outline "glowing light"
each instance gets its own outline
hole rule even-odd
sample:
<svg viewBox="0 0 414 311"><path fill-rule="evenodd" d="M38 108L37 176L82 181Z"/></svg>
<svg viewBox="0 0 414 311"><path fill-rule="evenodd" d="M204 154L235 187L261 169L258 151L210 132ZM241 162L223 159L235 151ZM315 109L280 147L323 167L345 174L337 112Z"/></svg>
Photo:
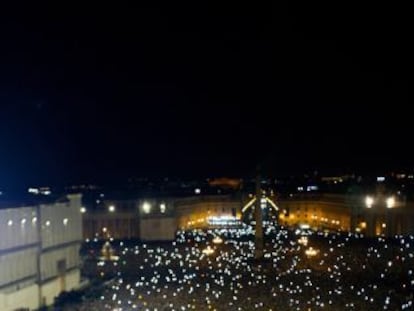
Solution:
<svg viewBox="0 0 414 311"><path fill-rule="evenodd" d="M25 225L26 221L26 218L22 218L24 219L21 219L21 224L22 226Z"/></svg>
<svg viewBox="0 0 414 311"><path fill-rule="evenodd" d="M108 207L108 211L111 212L115 212L115 206L113 205L111 205Z"/></svg>
<svg viewBox="0 0 414 311"><path fill-rule="evenodd" d="M390 197L386 199L386 204L387 208L393 208L395 205L395 201L394 197Z"/></svg>
<svg viewBox="0 0 414 311"><path fill-rule="evenodd" d="M249 207L253 205L256 200L256 198L252 198L243 208L242 210L243 214Z"/></svg>
<svg viewBox="0 0 414 311"><path fill-rule="evenodd" d="M201 189L200 188L196 188L194 191L195 194L200 194L201 193Z"/></svg>
<svg viewBox="0 0 414 311"><path fill-rule="evenodd" d="M216 244L222 244L223 243L223 239L218 236L217 236L213 239L213 243Z"/></svg>
<svg viewBox="0 0 414 311"><path fill-rule="evenodd" d="M150 213L151 209L151 204L148 202L144 202L142 206L142 210L147 214Z"/></svg>
<svg viewBox="0 0 414 311"><path fill-rule="evenodd" d="M222 215L224 216L211 216L207 217L207 222L209 225L228 226L233 226L240 225L240 221L237 217L226 215Z"/></svg>
<svg viewBox="0 0 414 311"><path fill-rule="evenodd" d="M367 196L365 199L365 203L367 208L371 208L374 202L374 200L371 196Z"/></svg>
<svg viewBox="0 0 414 311"><path fill-rule="evenodd" d="M8 223L7 221L8 226L12 226L13 224L13 220L8 220Z"/></svg>
<svg viewBox="0 0 414 311"><path fill-rule="evenodd" d="M214 253L214 249L209 246L208 246L204 249L203 249L202 253L208 255L210 255Z"/></svg>
<svg viewBox="0 0 414 311"><path fill-rule="evenodd" d="M313 257L317 255L319 251L319 250L312 248L314 247L309 247L305 252L305 254L309 257Z"/></svg>
<svg viewBox="0 0 414 311"><path fill-rule="evenodd" d="M266 201L277 211L279 211L279 209L275 203L270 199L267 197L266 196Z"/></svg>
<svg viewBox="0 0 414 311"><path fill-rule="evenodd" d="M46 226L50 226L51 224L51 223L48 219L45 223Z"/></svg>
<svg viewBox="0 0 414 311"><path fill-rule="evenodd" d="M85 207L81 207L80 210L81 213L86 213L86 211L87 211Z"/></svg>
<svg viewBox="0 0 414 311"><path fill-rule="evenodd" d="M66 226L67 226L68 222L68 218L64 218L63 221L63 225Z"/></svg>
<svg viewBox="0 0 414 311"><path fill-rule="evenodd" d="M39 189L37 188L28 188L28 193L37 194L39 194Z"/></svg>
<svg viewBox="0 0 414 311"><path fill-rule="evenodd" d="M165 203L161 203L160 206L160 211L161 213L165 213L166 209L166 204Z"/></svg>
<svg viewBox="0 0 414 311"><path fill-rule="evenodd" d="M307 246L308 244L308 237L304 236L302 236L299 240L298 238L298 243L304 246Z"/></svg>

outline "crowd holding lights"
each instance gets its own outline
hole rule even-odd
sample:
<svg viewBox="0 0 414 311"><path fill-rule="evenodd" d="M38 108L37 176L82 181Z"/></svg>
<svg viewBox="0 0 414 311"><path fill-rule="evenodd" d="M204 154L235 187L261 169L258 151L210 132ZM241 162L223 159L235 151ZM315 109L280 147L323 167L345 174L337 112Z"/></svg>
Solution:
<svg viewBox="0 0 414 311"><path fill-rule="evenodd" d="M258 262L254 260L254 229L248 225L238 229L191 230L178 232L176 240L170 243L160 243L148 244L113 240L112 245L118 257L117 261L102 262L91 252L100 248L97 242L86 242L87 256L84 266L85 275L103 278L101 289L77 305L68 305L62 310L102 310L119 311L142 310L341 310L414 310L414 236L397 236L391 239L380 237L369 240L358 234L315 232L305 228L290 231L267 224L265 244L264 259ZM219 237L223 243L216 243Z"/></svg>

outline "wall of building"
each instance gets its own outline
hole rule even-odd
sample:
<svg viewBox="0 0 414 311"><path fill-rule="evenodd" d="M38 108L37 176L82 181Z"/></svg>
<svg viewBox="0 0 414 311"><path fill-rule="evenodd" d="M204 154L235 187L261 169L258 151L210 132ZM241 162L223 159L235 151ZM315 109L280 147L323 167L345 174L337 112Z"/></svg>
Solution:
<svg viewBox="0 0 414 311"><path fill-rule="evenodd" d="M279 216L279 221L282 225L291 226L297 226L301 224L307 224L312 227L321 229L325 228L327 229L347 231L350 229L350 223L351 211L346 205L334 202L302 201L290 201L277 202L282 211ZM284 210L289 213L283 213Z"/></svg>
<svg viewBox="0 0 414 311"><path fill-rule="evenodd" d="M29 207L0 209L0 310L12 310L24 307L37 308L42 301L38 298L43 296L41 292L45 288L45 298L48 304L53 303L54 298L63 290L72 288L79 284L79 249L82 241L82 226L80 209L81 205L81 195L70 195L69 201Z"/></svg>
<svg viewBox="0 0 414 311"><path fill-rule="evenodd" d="M41 205L41 233L42 247L43 249L52 247L74 241L82 241L82 217L80 211L80 202L77 206L70 202L64 202L66 203L61 203L46 205Z"/></svg>
<svg viewBox="0 0 414 311"><path fill-rule="evenodd" d="M137 210L135 213L122 211L117 211L113 213L105 211L98 212L88 212L84 214L83 223L84 230L83 231L83 239L92 239L96 237L101 238L112 237L116 239L135 239L139 238L139 220Z"/></svg>
<svg viewBox="0 0 414 311"><path fill-rule="evenodd" d="M65 261L65 270L69 270L74 268L78 268L80 265L79 253L80 245L78 244L73 244L61 248L55 249L42 253L41 258L41 280L47 280L56 277L61 273L63 273L59 271L59 262Z"/></svg>
<svg viewBox="0 0 414 311"><path fill-rule="evenodd" d="M35 207L23 207L21 208L15 208L0 210L0 231L1 235L0 242L0 250L3 250L15 248L32 244L37 242L38 240L36 225L37 220Z"/></svg>
<svg viewBox="0 0 414 311"><path fill-rule="evenodd" d="M31 310L37 309L39 305L38 294L38 288L37 284L33 284L23 288L17 291L7 292L0 293L0 310L5 311L13 311L19 308L27 308Z"/></svg>
<svg viewBox="0 0 414 311"><path fill-rule="evenodd" d="M64 279L58 278L54 278L42 284L41 291L42 303L49 305L53 304L54 300L60 293L60 292L64 290L69 291L76 288L79 284L80 280L80 272L79 268L74 270L67 273Z"/></svg>
<svg viewBox="0 0 414 311"><path fill-rule="evenodd" d="M20 306L33 308L38 306L38 292L36 283L37 277L37 269L36 260L38 252L39 238L37 232L37 224L38 218L35 207L24 207L20 208L0 209L0 310L14 310Z"/></svg>
<svg viewBox="0 0 414 311"><path fill-rule="evenodd" d="M152 217L150 218L142 218L140 221L140 236L143 241L170 241L175 239L175 235L177 230L177 223L175 217Z"/></svg>
<svg viewBox="0 0 414 311"><path fill-rule="evenodd" d="M37 274L37 264L36 266L37 248L28 248L22 250L8 253L0 256L0 288L12 284L16 287L20 287L19 280L25 281L23 280L30 278L34 278Z"/></svg>
<svg viewBox="0 0 414 311"><path fill-rule="evenodd" d="M175 209L178 227L181 228L208 227L207 221L208 217L234 216L240 218L241 216L241 201L225 196L198 196L175 201Z"/></svg>

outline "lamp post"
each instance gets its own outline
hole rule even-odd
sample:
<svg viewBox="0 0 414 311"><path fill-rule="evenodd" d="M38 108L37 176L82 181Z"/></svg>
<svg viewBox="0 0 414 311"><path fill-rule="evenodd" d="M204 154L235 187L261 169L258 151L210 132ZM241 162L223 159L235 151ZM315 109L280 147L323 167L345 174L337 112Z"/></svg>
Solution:
<svg viewBox="0 0 414 311"><path fill-rule="evenodd" d="M394 231L394 219L393 215L392 210L395 206L395 200L393 196L386 198L386 205L387 209L386 212L386 235L387 237L391 237L393 235Z"/></svg>
<svg viewBox="0 0 414 311"><path fill-rule="evenodd" d="M385 216L386 236L389 237L393 235L394 231L394 219L392 210L396 205L395 197L391 196L384 198L382 195L375 198L371 196L366 196L365 201L365 205L367 209L366 213L367 223L367 228L366 232L368 237L374 237L376 233L376 228L377 214L381 212Z"/></svg>
<svg viewBox="0 0 414 311"><path fill-rule="evenodd" d="M365 205L367 209L367 214L366 212L367 217L366 222L366 235L369 237L374 237L375 235L375 231L376 217L375 212L372 208L375 202L374 198L371 196L367 196L365 199Z"/></svg>

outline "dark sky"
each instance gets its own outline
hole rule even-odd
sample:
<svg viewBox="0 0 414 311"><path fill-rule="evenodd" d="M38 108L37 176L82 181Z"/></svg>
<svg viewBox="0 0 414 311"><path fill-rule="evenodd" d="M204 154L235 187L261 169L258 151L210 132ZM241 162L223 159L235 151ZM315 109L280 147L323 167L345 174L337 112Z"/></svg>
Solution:
<svg viewBox="0 0 414 311"><path fill-rule="evenodd" d="M366 7L342 6L285 6L252 4L223 5L215 7L204 5L153 4L140 7L113 2L89 7L57 7L25 6L3 9L0 24L0 185L115 180L130 176L171 176L196 177L251 174L257 162L262 162L267 172L272 175L316 169L337 171L413 167L413 117L408 104L412 102L412 20L407 7L373 6Z"/></svg>

